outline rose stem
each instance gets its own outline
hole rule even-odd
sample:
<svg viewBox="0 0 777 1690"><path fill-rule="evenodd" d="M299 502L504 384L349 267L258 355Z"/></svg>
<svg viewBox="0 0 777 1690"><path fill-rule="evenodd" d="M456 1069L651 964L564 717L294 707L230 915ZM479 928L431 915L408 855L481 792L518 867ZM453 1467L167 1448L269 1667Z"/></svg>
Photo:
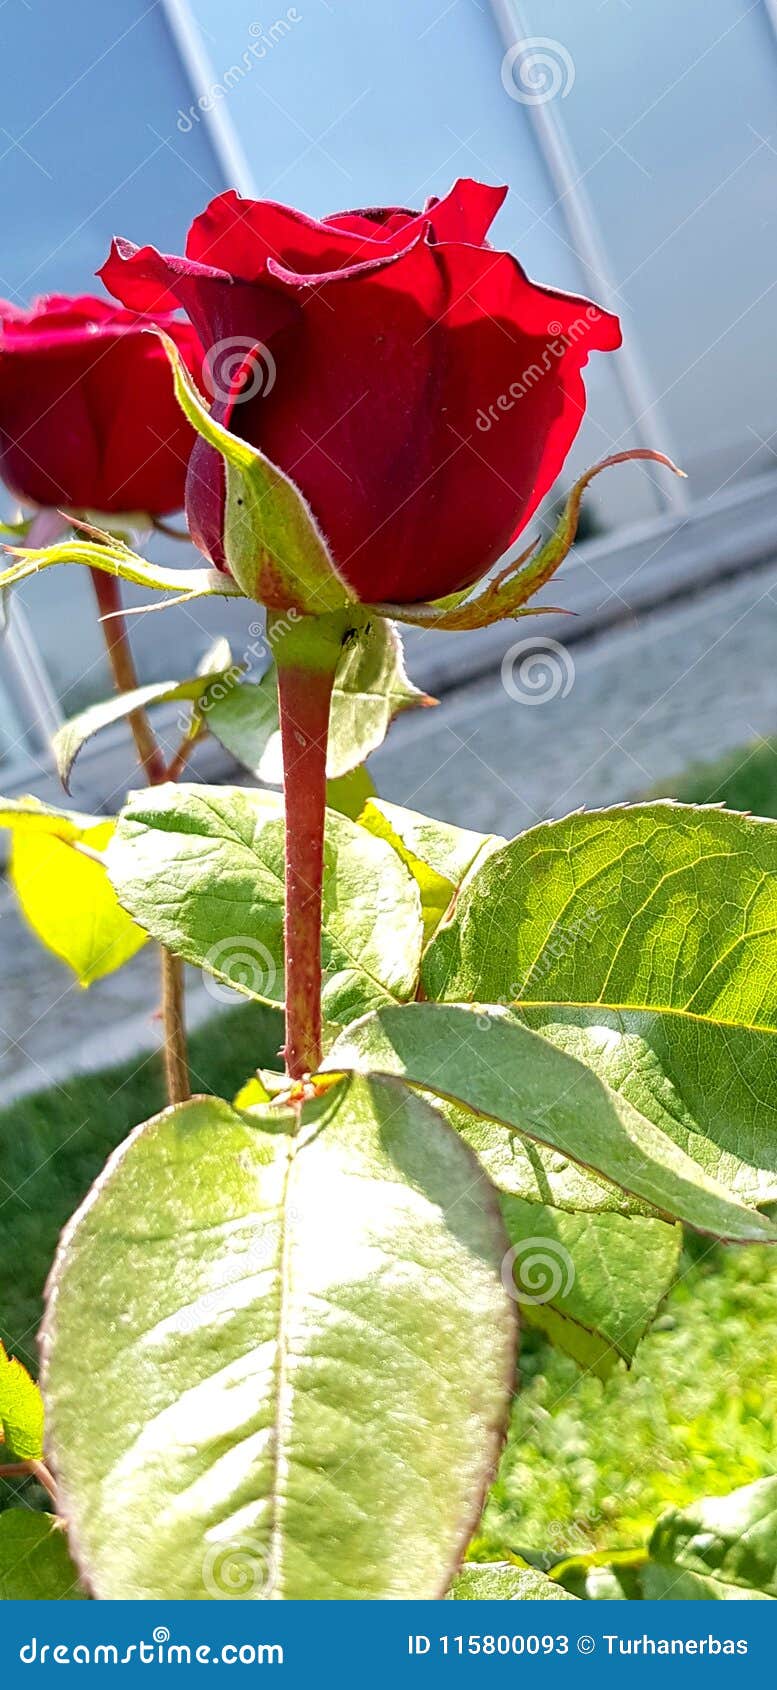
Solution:
<svg viewBox="0 0 777 1690"><path fill-rule="evenodd" d="M49 1470L43 1461L35 1459L24 1460L0 1465L0 1478L10 1478L31 1476L36 1478L45 1488L55 1502L57 1498L55 1482Z"/></svg>
<svg viewBox="0 0 777 1690"><path fill-rule="evenodd" d="M91 570L100 618L109 617L101 623L116 692L133 691L139 685L124 617L120 614L122 607L121 594L118 578L96 569ZM158 746L145 711L139 708L129 714L128 719L139 761L151 786L165 779L166 768L164 758Z"/></svg>
<svg viewBox="0 0 777 1690"><path fill-rule="evenodd" d="M327 748L331 695L342 642L340 617L300 618L286 627L278 613L268 613L268 640L276 656L284 780L285 822L285 913L284 936L285 1013L285 1058L288 1075L295 1080L316 1071L322 1059L321 966L322 897Z"/></svg>
<svg viewBox="0 0 777 1690"><path fill-rule="evenodd" d="M167 1095L170 1104L186 1101L191 1095L185 1027L185 1005L183 964L164 947L160 947L161 963L161 1002L164 1036L164 1061ZM91 573L116 692L133 691L139 683L122 609L121 593L118 578L93 568ZM144 709L131 711L128 718L138 757L149 785L158 784L168 777L165 761Z"/></svg>

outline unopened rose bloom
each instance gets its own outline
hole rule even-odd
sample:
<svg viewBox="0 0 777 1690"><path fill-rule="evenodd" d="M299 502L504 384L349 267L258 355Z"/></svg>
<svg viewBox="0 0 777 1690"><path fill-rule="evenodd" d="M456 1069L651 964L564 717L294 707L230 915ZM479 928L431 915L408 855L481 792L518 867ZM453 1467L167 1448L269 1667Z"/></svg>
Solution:
<svg viewBox="0 0 777 1690"><path fill-rule="evenodd" d="M36 300L27 311L0 300L0 476L22 504L78 512L140 512L161 517L183 506L187 464L195 436L176 402L169 362L149 318L97 297L56 295ZM165 317L163 325L176 342L191 373L201 380L202 350L195 329L187 322Z"/></svg>
<svg viewBox="0 0 777 1690"><path fill-rule="evenodd" d="M493 249L485 237L507 191L464 180L419 212L393 207L343 212L318 221L272 202L246 200L229 191L216 198L191 226L183 258L117 240L101 273L108 288L129 307L158 314L183 305L204 342L214 415L285 471L307 499L339 570L362 601L408 603L441 597L476 582L514 541L556 478L582 421L586 399L581 373L590 352L617 349L621 337L617 318L587 301L531 282L513 255ZM194 539L217 566L224 568L224 465L219 453L198 439L187 481L187 512Z"/></svg>

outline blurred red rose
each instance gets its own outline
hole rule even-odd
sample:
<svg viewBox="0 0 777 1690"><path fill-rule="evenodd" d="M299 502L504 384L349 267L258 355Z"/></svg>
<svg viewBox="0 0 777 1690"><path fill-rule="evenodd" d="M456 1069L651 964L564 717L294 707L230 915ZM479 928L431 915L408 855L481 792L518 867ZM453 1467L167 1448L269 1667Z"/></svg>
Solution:
<svg viewBox="0 0 777 1690"><path fill-rule="evenodd" d="M515 539L557 476L583 417L586 402L581 372L590 351L617 349L621 332L616 318L583 299L533 284L512 255L491 249L485 237L507 191L461 179L444 199L430 201L421 213L389 208L344 212L318 222L280 205L222 194L192 223L184 259L116 240L101 275L109 289L128 306L154 313L184 306L204 343L214 415L284 470L305 494L340 570L362 601L411 602L443 596L478 580ZM187 512L194 539L218 566L223 566L224 463L214 449L198 439L187 480Z"/></svg>
<svg viewBox="0 0 777 1690"><path fill-rule="evenodd" d="M116 307L112 301L86 296L56 296L37 299L27 311L0 300L0 476L18 499L31 505L101 513L140 511L159 517L183 507L186 469L195 436L176 402L169 362L148 318ZM201 380L202 348L190 323L166 319L164 327L176 341L192 374Z"/></svg>

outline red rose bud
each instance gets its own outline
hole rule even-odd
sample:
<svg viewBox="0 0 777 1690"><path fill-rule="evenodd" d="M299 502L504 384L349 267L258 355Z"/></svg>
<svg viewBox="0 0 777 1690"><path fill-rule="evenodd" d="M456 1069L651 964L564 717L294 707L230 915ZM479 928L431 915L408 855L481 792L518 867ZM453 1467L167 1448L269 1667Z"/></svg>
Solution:
<svg viewBox="0 0 777 1690"><path fill-rule="evenodd" d="M27 311L0 300L0 476L22 503L71 511L137 512L160 517L183 507L187 463L195 437L175 398L171 371L163 348L147 317L115 306L111 301L90 297L52 296L35 301ZM190 323L166 319L164 325L192 374L201 377L202 349Z"/></svg>
<svg viewBox="0 0 777 1690"><path fill-rule="evenodd" d="M280 205L222 194L193 222L183 259L117 240L100 275L125 305L154 313L184 306L206 348L205 374L214 418L280 468L304 494L340 576L363 603L407 604L439 598L474 584L517 538L560 471L586 409L581 372L591 351L616 349L622 340L617 318L587 301L531 282L512 255L491 249L485 235L507 192L464 179L419 213L391 207L341 213L318 222ZM215 564L224 570L225 468L215 447L198 438L187 479L187 512L194 539Z"/></svg>

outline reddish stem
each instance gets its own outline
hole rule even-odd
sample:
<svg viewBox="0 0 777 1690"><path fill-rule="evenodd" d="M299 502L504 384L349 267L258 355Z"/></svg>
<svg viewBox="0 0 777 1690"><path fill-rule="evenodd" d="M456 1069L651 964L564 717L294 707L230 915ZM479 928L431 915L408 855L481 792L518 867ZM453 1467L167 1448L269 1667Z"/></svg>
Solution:
<svg viewBox="0 0 777 1690"><path fill-rule="evenodd" d="M186 1101L191 1097L185 1024L185 988L182 961L160 946L165 1073L168 1101L172 1104ZM121 591L118 578L97 569L90 569L100 615L103 619L101 623L115 687L119 694L137 689L138 679L122 609ZM128 718L139 761L151 787L170 778L164 757L144 709L130 712Z"/></svg>
<svg viewBox="0 0 777 1690"><path fill-rule="evenodd" d="M278 693L284 769L285 821L285 928L284 938L286 1023L285 1057L288 1074L295 1080L317 1070L321 1060L321 985L322 981L321 946L323 857L326 792L326 758L330 706L335 667L319 669L278 662Z"/></svg>
<svg viewBox="0 0 777 1690"><path fill-rule="evenodd" d="M121 614L122 604L118 578L93 568L91 573L100 616L108 619L101 622L116 692L134 691L138 683L124 616ZM165 760L157 744L144 710L130 712L128 719L139 760L150 785L157 784L164 780L166 773Z"/></svg>

